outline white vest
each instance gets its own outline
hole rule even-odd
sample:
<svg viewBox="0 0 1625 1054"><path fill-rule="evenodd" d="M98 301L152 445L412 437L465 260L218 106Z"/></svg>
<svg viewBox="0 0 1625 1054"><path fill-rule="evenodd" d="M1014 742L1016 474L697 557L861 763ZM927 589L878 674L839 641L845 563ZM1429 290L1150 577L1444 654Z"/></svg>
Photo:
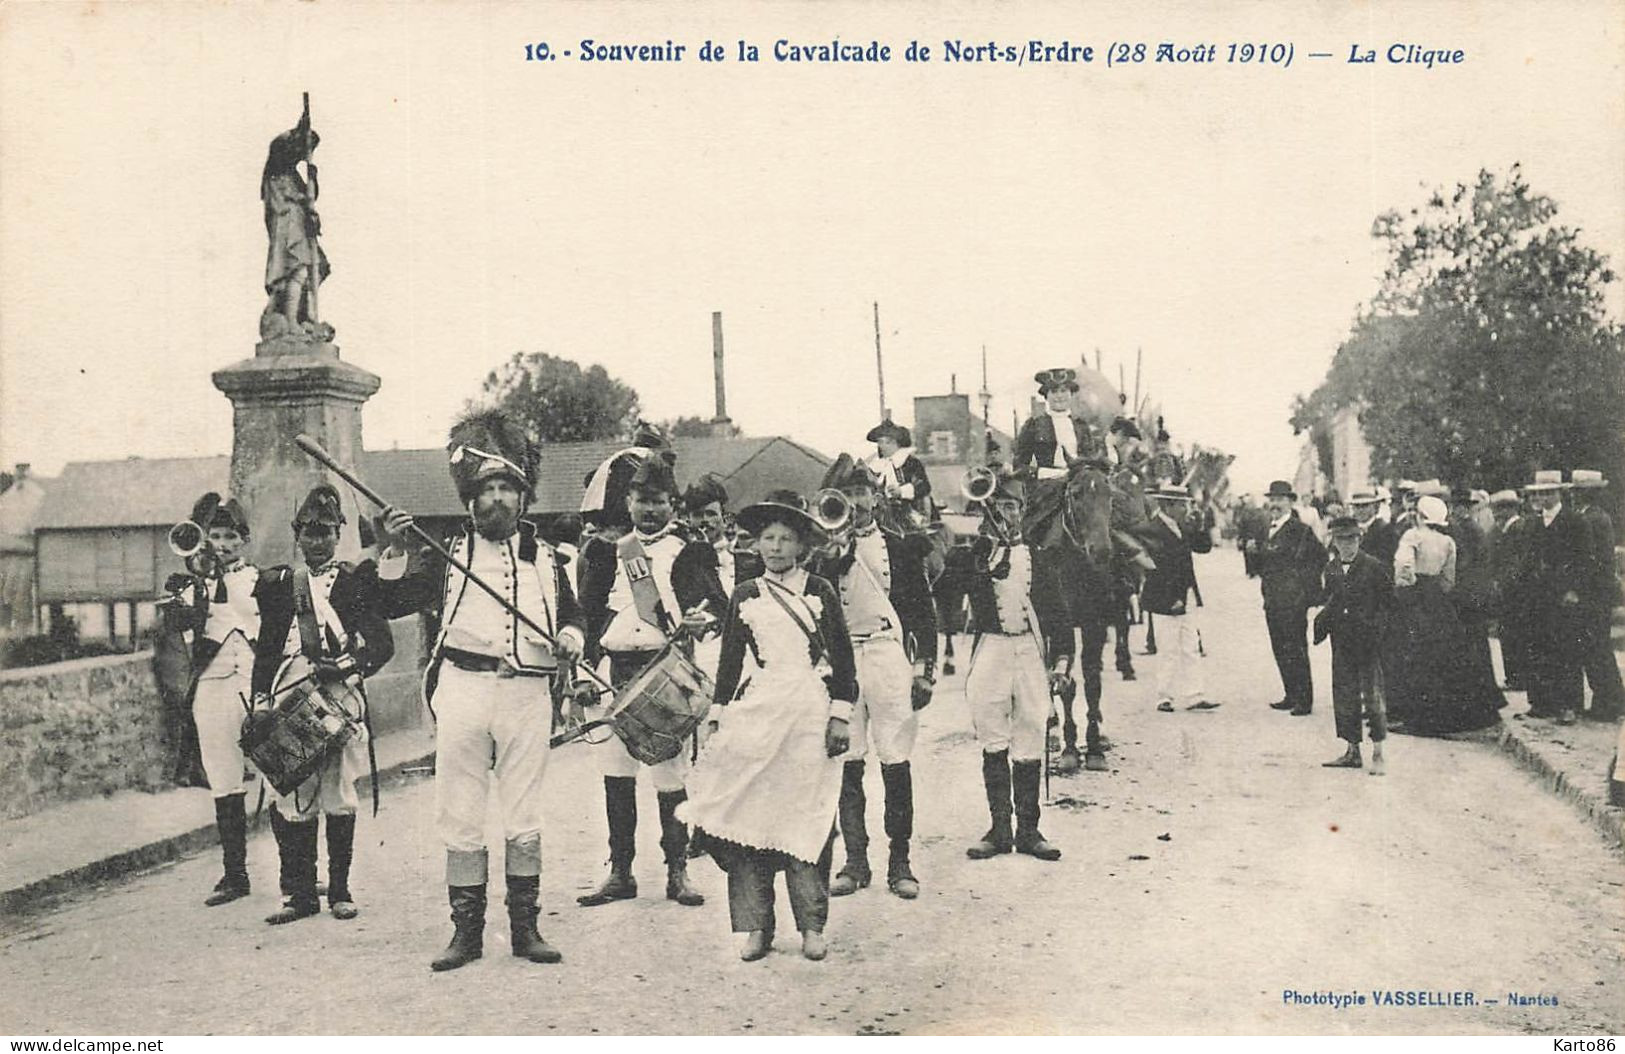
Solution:
<svg viewBox="0 0 1625 1054"><path fill-rule="evenodd" d="M550 647L530 628L523 624L479 587L471 584L462 570L447 564L442 623L436 651L443 647L503 658L519 670L553 670L557 664ZM500 591L510 602L552 635L556 635L559 597L558 570L553 549L538 539L535 562L527 563L517 557L521 536L517 533L498 543L473 533L463 533L448 546L452 555L470 566L480 579Z"/></svg>

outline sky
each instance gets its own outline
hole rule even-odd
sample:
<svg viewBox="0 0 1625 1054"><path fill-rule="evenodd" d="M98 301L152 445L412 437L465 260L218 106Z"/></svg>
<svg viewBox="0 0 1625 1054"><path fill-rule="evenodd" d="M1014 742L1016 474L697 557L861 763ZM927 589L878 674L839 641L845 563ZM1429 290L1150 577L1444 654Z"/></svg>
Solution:
<svg viewBox="0 0 1625 1054"><path fill-rule="evenodd" d="M637 389L648 417L712 414L711 311L724 313L729 414L749 434L786 434L828 454L857 449L878 415L872 304L879 302L887 401L906 424L913 396L977 388L985 344L996 425L1025 410L1034 371L1100 354L1109 377L1143 357L1142 391L1161 404L1175 439L1229 450L1238 491L1293 473L1301 443L1286 424L1293 396L1313 389L1384 268L1373 217L1515 161L1592 247L1625 261L1625 9L1611 3L822 4L149 4L12 3L0 8L0 466L229 453L231 408L209 374L254 353L266 247L257 185L268 142L298 119L301 91L312 93L325 247L335 269L320 298L344 357L384 379L363 417L368 448L435 446L488 372L516 352L543 351L602 366ZM1088 43L1098 52L1090 65L904 64L900 52L913 38ZM890 42L898 59L881 67L694 61L703 40L820 42ZM652 65L524 61L526 42L577 50L582 40L689 44L686 62ZM1105 66L1110 41L1217 43L1219 64ZM1228 42L1291 42L1291 68L1223 64ZM1430 69L1380 61L1391 42L1466 51L1464 64ZM1378 48L1378 63L1348 63L1354 45Z"/></svg>

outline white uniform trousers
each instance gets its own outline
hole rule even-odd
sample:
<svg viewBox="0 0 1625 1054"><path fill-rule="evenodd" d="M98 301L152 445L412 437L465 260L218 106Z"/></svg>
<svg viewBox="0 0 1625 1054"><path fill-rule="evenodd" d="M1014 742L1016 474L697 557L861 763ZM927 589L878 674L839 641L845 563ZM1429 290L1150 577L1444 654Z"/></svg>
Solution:
<svg viewBox="0 0 1625 1054"><path fill-rule="evenodd" d="M912 669L900 640L888 636L853 642L859 693L849 726L850 748L843 758L848 761L864 759L870 746L883 766L908 761L917 737L918 717L912 707Z"/></svg>
<svg viewBox="0 0 1625 1054"><path fill-rule="evenodd" d="M981 636L972 657L965 690L975 732L984 754L1009 750L1011 761L1041 760L1044 755L1046 723L1051 708L1047 673L1039 646L1030 633L1011 635L989 633Z"/></svg>
<svg viewBox="0 0 1625 1054"><path fill-rule="evenodd" d="M193 701L192 712L198 735L202 762L212 795L217 798L244 793L244 756L239 743L246 711L243 700L249 696L254 658L250 645L241 634L232 634L222 646L198 680Z"/></svg>
<svg viewBox="0 0 1625 1054"><path fill-rule="evenodd" d="M1201 700L1204 696L1196 620L1192 614L1178 615L1155 614L1155 621L1159 646L1158 659L1161 665L1158 676L1157 691L1159 701L1183 702L1187 705Z"/></svg>
<svg viewBox="0 0 1625 1054"><path fill-rule="evenodd" d="M436 722L436 828L447 849L447 885L468 886L484 884L488 875L485 830L488 795L494 778L506 844L506 874L526 877L540 874L540 836L543 813L543 780L550 750L551 726L550 679L537 677L501 677L494 673L465 671L443 661L433 700Z"/></svg>
<svg viewBox="0 0 1625 1054"><path fill-rule="evenodd" d="M636 779L640 770L647 769L657 792L666 793L683 790L691 765L692 746L685 747L675 757L655 765L647 765L631 755L622 740L611 732L604 741L598 743L593 749L602 775L607 777Z"/></svg>
<svg viewBox="0 0 1625 1054"><path fill-rule="evenodd" d="M315 819L320 815L354 815L358 810L359 802L355 787L355 782L367 773L367 732L362 728L341 749L329 755L319 770L291 793L274 797L276 806L286 819L301 822Z"/></svg>

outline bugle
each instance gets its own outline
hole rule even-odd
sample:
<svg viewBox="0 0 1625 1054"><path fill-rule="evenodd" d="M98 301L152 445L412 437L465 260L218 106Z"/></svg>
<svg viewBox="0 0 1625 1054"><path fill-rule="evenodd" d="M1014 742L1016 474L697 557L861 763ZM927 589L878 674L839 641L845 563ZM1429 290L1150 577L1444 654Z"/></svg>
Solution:
<svg viewBox="0 0 1625 1054"><path fill-rule="evenodd" d="M1008 548L1012 545L1011 533L992 498L997 486L997 475L993 470L984 466L971 466L962 476L960 487L961 493L970 504L982 506L988 524L1001 544Z"/></svg>
<svg viewBox="0 0 1625 1054"><path fill-rule="evenodd" d="M827 488L816 492L810 512L813 519L821 529L830 534L835 534L845 529L851 521L852 509L851 501L839 489Z"/></svg>
<svg viewBox="0 0 1625 1054"><path fill-rule="evenodd" d="M184 559L192 557L202 550L206 541L206 533L200 525L188 520L176 524L169 530L167 538L169 547L178 556Z"/></svg>
<svg viewBox="0 0 1625 1054"><path fill-rule="evenodd" d="M960 491L967 501L978 504L987 502L996 489L997 479L993 470L984 466L974 466L966 470L961 480Z"/></svg>

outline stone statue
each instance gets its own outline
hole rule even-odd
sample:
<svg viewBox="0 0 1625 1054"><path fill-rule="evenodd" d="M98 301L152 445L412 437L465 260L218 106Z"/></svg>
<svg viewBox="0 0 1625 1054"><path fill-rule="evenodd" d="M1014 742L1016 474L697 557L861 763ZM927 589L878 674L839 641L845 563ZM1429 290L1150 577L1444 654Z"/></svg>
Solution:
<svg viewBox="0 0 1625 1054"><path fill-rule="evenodd" d="M332 327L320 321L317 310L318 290L331 271L319 243L320 221L314 205L318 194L317 170L310 158L320 139L311 126L307 94L304 113L296 127L277 136L271 143L262 176L261 195L269 244L264 287L269 299L260 319L260 336L264 341L279 338L313 342L329 342L335 334ZM298 168L302 162L306 170L302 177Z"/></svg>

